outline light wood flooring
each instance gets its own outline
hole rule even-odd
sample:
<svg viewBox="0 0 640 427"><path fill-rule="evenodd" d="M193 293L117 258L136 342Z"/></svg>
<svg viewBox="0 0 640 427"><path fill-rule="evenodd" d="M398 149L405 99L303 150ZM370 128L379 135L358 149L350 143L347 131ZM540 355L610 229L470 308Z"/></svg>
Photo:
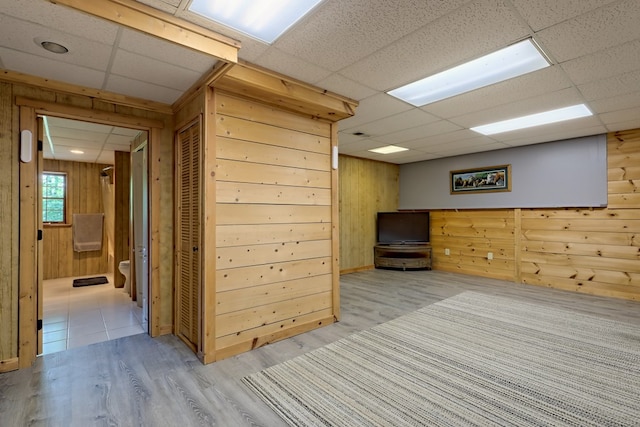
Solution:
<svg viewBox="0 0 640 427"><path fill-rule="evenodd" d="M200 425L223 426L282 426L283 422L240 382L242 377L297 356L341 338L467 290L472 290L559 306L640 326L640 303L585 295L482 278L435 271L409 271L372 270L341 276L342 319L338 323L257 349L253 351L205 366L176 337L168 336L153 339L146 335L131 336L40 357L32 368L0 374L0 425L5 426L195 426Z"/></svg>

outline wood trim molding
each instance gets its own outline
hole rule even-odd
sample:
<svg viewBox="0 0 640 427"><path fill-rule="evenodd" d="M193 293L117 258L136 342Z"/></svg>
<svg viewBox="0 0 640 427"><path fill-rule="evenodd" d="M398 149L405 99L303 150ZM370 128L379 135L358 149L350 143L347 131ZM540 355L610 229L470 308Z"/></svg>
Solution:
<svg viewBox="0 0 640 427"><path fill-rule="evenodd" d="M236 63L240 42L205 29L143 4L129 0L50 0L51 3L63 5L110 21L183 46L208 54L225 62Z"/></svg>
<svg viewBox="0 0 640 427"><path fill-rule="evenodd" d="M277 106L284 109L297 112L333 122L353 116L358 103L357 101L341 96L260 67L243 62L239 62L213 83L214 87L239 95Z"/></svg>
<svg viewBox="0 0 640 427"><path fill-rule="evenodd" d="M340 241L339 220L340 216L339 207L339 169L333 169L333 159L332 157L331 176L331 216L332 228L331 232L332 248L332 302L334 318L337 322L341 318L340 303ZM330 155L333 157L333 149L337 150L338 142L338 123L331 123L331 151Z"/></svg>
<svg viewBox="0 0 640 427"><path fill-rule="evenodd" d="M40 87L49 90L94 98L115 104L166 114L172 114L172 110L170 105L162 103L100 90L87 88L82 86L66 83L55 80L47 79L7 70L0 69L0 80L32 86Z"/></svg>
<svg viewBox="0 0 640 427"><path fill-rule="evenodd" d="M70 106L57 103L32 99L18 96L15 101L16 105L33 108L37 114L50 114L59 117L74 119L78 119L79 117L83 120L118 126L126 125L143 130L147 130L150 128L156 128L160 129L164 128L164 123L158 120L121 114Z"/></svg>
<svg viewBox="0 0 640 427"><path fill-rule="evenodd" d="M16 357L14 358L4 360L0 360L0 373L3 373L19 369L19 358Z"/></svg>

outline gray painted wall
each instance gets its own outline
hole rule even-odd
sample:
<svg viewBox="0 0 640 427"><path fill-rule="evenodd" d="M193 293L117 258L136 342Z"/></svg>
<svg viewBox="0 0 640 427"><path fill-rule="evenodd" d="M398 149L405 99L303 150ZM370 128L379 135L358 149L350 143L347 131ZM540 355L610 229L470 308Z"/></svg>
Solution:
<svg viewBox="0 0 640 427"><path fill-rule="evenodd" d="M572 207L602 207L607 205L607 165L606 134L486 152L400 165L400 196L399 209L515 208ZM450 194L449 171L498 165L511 164L512 192Z"/></svg>

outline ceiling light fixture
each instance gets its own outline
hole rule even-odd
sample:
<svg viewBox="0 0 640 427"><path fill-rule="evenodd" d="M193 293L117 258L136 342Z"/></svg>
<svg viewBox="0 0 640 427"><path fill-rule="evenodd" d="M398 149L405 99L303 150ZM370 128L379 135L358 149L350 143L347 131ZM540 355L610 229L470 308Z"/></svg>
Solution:
<svg viewBox="0 0 640 427"><path fill-rule="evenodd" d="M390 154L409 150L406 148L393 145L389 145L387 146L386 146L368 150L368 151L380 154Z"/></svg>
<svg viewBox="0 0 640 427"><path fill-rule="evenodd" d="M387 93L415 106L419 107L509 79L547 67L551 64L542 53L532 39L527 39L492 53L388 92Z"/></svg>
<svg viewBox="0 0 640 427"><path fill-rule="evenodd" d="M84 154L84 151L79 150L75 149L70 150L71 153L76 154Z"/></svg>
<svg viewBox="0 0 640 427"><path fill-rule="evenodd" d="M272 43L312 9L323 0L242 0L226 1L192 0L189 10L224 25L267 43Z"/></svg>
<svg viewBox="0 0 640 427"><path fill-rule="evenodd" d="M516 118L470 128L473 131L486 135L491 135L516 130L522 129L584 117L591 116L592 112L587 108L585 104L580 104L567 107L548 111Z"/></svg>
<svg viewBox="0 0 640 427"><path fill-rule="evenodd" d="M63 54L68 52L70 50L64 46L58 43L50 41L43 41L40 43L43 48L50 52L58 54Z"/></svg>

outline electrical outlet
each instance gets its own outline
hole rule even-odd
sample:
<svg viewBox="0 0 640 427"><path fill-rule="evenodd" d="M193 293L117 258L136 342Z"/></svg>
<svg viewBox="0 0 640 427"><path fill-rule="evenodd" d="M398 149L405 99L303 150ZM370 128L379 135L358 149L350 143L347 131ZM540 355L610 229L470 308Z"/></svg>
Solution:
<svg viewBox="0 0 640 427"><path fill-rule="evenodd" d="M449 248L445 248L444 252L446 256L449 256L450 254L450 250Z"/></svg>
<svg viewBox="0 0 640 427"><path fill-rule="evenodd" d="M492 252L488 252L487 257L488 260L492 260L493 258L493 254Z"/></svg>

